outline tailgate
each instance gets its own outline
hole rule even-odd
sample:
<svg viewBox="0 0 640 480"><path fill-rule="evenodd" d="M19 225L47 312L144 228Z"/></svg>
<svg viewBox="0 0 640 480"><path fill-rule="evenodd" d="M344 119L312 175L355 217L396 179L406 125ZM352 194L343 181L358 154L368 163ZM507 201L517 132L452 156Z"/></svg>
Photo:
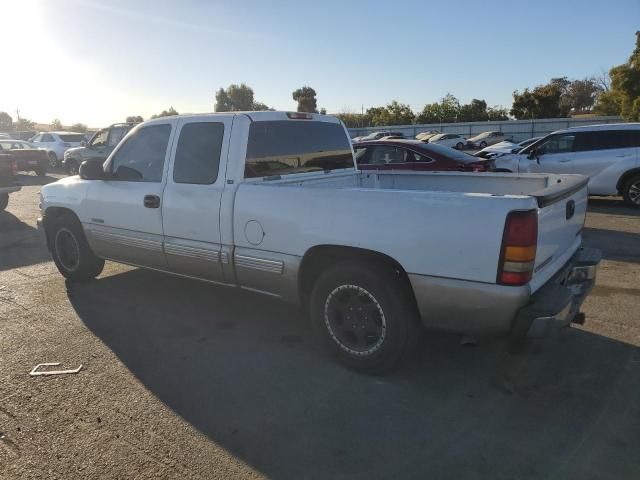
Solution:
<svg viewBox="0 0 640 480"><path fill-rule="evenodd" d="M587 203L587 188L588 178L578 175L565 176L562 182L546 189L539 195L533 194L538 203L538 241L533 278L531 282L532 289L536 290L560 269L581 243L580 235L583 228L586 215Z"/></svg>

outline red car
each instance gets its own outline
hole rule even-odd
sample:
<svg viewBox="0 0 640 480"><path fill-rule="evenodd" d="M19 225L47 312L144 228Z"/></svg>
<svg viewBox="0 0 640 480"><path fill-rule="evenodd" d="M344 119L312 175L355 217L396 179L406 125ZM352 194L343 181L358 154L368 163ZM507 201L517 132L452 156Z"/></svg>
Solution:
<svg viewBox="0 0 640 480"><path fill-rule="evenodd" d="M18 171L33 171L39 176L45 176L49 162L46 150L34 148L27 142L21 140L7 139L0 139L0 153L11 155Z"/></svg>
<svg viewBox="0 0 640 480"><path fill-rule="evenodd" d="M362 170L409 170L432 171L470 171L479 172L488 171L490 165L486 160L475 157L449 147L424 142L417 140L394 140L363 141L354 143L353 147L355 152L358 168Z"/></svg>

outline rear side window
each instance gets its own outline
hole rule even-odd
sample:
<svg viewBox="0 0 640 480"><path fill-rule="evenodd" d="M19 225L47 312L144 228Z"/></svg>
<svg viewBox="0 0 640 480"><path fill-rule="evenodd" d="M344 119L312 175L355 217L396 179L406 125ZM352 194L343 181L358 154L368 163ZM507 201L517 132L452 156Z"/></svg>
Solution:
<svg viewBox="0 0 640 480"><path fill-rule="evenodd" d="M109 169L113 174L115 180L128 181L161 182L163 174L166 152L172 126L168 124L160 124L143 127L126 139L111 159Z"/></svg>
<svg viewBox="0 0 640 480"><path fill-rule="evenodd" d="M175 157L173 178L175 183L202 184L213 184L218 176L221 151L224 133L224 124L216 122L201 122L185 124L181 130Z"/></svg>
<svg viewBox="0 0 640 480"><path fill-rule="evenodd" d="M600 131L582 132L578 134L576 140L575 151L584 151L629 148L640 146L640 130L602 130Z"/></svg>
<svg viewBox="0 0 640 480"><path fill-rule="evenodd" d="M264 122L253 122L250 127L245 170L245 177L249 178L317 171L350 168L354 166L349 139L341 125L326 122L288 121L266 121Z"/></svg>

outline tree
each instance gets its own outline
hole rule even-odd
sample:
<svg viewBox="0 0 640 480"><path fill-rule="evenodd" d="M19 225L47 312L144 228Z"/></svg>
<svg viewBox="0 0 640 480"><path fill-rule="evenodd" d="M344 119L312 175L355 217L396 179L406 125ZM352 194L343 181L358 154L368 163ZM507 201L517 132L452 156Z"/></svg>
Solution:
<svg viewBox="0 0 640 480"><path fill-rule="evenodd" d="M171 106L168 110L164 110L158 114L154 115L151 116L152 119L156 118L179 115L179 113Z"/></svg>
<svg viewBox="0 0 640 480"><path fill-rule="evenodd" d="M86 133L88 130L88 128L86 124L80 123L74 123L70 128L71 131L82 133Z"/></svg>
<svg viewBox="0 0 640 480"><path fill-rule="evenodd" d="M508 113L509 113L507 109L502 107L497 106L487 107L487 120L492 121L505 121L509 119Z"/></svg>
<svg viewBox="0 0 640 480"><path fill-rule="evenodd" d="M298 101L297 112L304 112L317 113L317 104L316 93L314 89L308 86L303 86L292 93L293 100Z"/></svg>
<svg viewBox="0 0 640 480"><path fill-rule="evenodd" d="M4 112L0 112L0 131L7 131L11 130L13 124L13 120L11 116L6 112L2 111Z"/></svg>
<svg viewBox="0 0 640 480"><path fill-rule="evenodd" d="M13 123L13 127L15 131L24 131L31 130L34 128L35 124L34 122L28 119L24 118L20 118L15 122Z"/></svg>
<svg viewBox="0 0 640 480"><path fill-rule="evenodd" d="M348 128L355 128L369 126L371 125L370 118L367 114L366 115L348 112L344 112L336 115L345 125Z"/></svg>
<svg viewBox="0 0 640 480"><path fill-rule="evenodd" d="M587 78L575 80L570 84L566 93L567 102L569 105L573 113L587 113L592 111L599 93L602 91L600 86L595 78L591 77L592 78Z"/></svg>
<svg viewBox="0 0 640 480"><path fill-rule="evenodd" d="M369 116L371 125L376 126L382 126L403 125L412 124L414 120L415 116L409 105L399 103L395 100L394 100L385 107L374 107L367 110L367 116Z"/></svg>
<svg viewBox="0 0 640 480"><path fill-rule="evenodd" d="M239 85L235 84L229 85L226 90L221 88L217 91L215 96L216 102L214 107L216 112L239 111L257 111L272 110L266 104L254 100L254 93L252 88L243 83Z"/></svg>
<svg viewBox="0 0 640 480"><path fill-rule="evenodd" d="M563 93L563 89L564 79L554 79L549 84L536 86L531 92L527 87L522 93L515 91L513 93L514 101L510 113L517 119L548 118L558 118L567 116L570 108L567 104L561 104L561 97Z"/></svg>
<svg viewBox="0 0 640 480"><path fill-rule="evenodd" d="M477 99L472 99L471 103L460 106L459 112L457 116L457 121L464 122L484 121L488 120L487 106L486 101Z"/></svg>
<svg viewBox="0 0 640 480"><path fill-rule="evenodd" d="M130 116L127 116L125 121L128 123L140 123L144 121L143 117L139 115L134 115Z"/></svg>
<svg viewBox="0 0 640 480"><path fill-rule="evenodd" d="M326 115L327 113L326 107L325 109L324 107L320 109L319 113L323 115Z"/></svg>
<svg viewBox="0 0 640 480"><path fill-rule="evenodd" d="M433 123L451 123L457 121L461 110L460 104L458 100L454 95L447 93L439 102L425 105L422 111L416 118L416 123L424 123L428 124ZM476 101L479 102L483 102L486 109L486 103L483 101Z"/></svg>
<svg viewBox="0 0 640 480"><path fill-rule="evenodd" d="M272 110L270 107L265 104L261 102L254 102L251 109L253 111L267 111Z"/></svg>
<svg viewBox="0 0 640 480"><path fill-rule="evenodd" d="M56 118L57 119L52 120L50 126L52 130L57 131L64 129L60 120Z"/></svg>
<svg viewBox="0 0 640 480"><path fill-rule="evenodd" d="M610 90L601 94L598 98L598 102L596 106L596 111L610 114L614 111L628 121L640 121L640 30L636 34L636 45L634 50L628 61L624 64L613 67L609 72L611 80Z"/></svg>

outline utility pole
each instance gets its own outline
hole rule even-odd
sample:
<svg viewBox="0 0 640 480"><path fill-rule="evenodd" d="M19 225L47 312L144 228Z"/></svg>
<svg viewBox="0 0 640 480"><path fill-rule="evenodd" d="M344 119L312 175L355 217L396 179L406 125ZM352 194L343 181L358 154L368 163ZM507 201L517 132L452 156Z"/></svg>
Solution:
<svg viewBox="0 0 640 480"><path fill-rule="evenodd" d="M20 117L19 110L20 109L16 108L16 114L17 120L20 120Z"/></svg>

